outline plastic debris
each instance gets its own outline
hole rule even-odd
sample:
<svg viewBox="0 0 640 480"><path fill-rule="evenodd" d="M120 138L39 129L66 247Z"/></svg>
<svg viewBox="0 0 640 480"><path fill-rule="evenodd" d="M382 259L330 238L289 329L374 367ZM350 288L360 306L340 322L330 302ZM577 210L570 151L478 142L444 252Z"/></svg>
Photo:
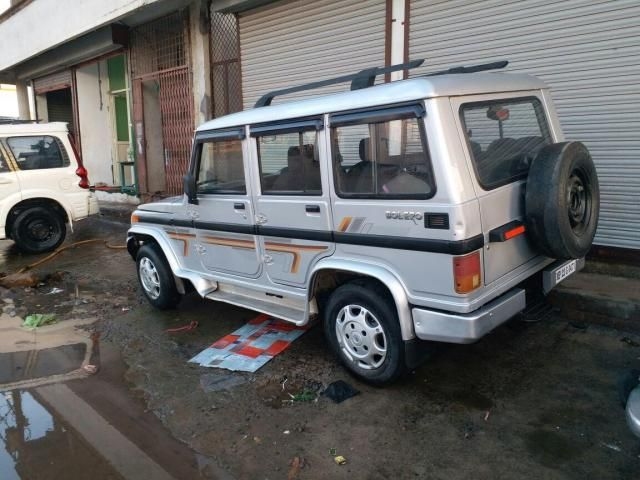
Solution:
<svg viewBox="0 0 640 480"><path fill-rule="evenodd" d="M212 373L202 374L200 377L200 387L206 392L212 392L224 390L229 390L248 381L243 376L220 372L214 372Z"/></svg>
<svg viewBox="0 0 640 480"><path fill-rule="evenodd" d="M85 372L89 374L93 374L97 373L98 369L99 368L95 365L91 364L87 364L82 367Z"/></svg>
<svg viewBox="0 0 640 480"><path fill-rule="evenodd" d="M198 326L198 322L194 320L187 325L182 326L180 327L164 329L166 333L172 333L187 332L195 330ZM124 308L123 311L125 311Z"/></svg>
<svg viewBox="0 0 640 480"><path fill-rule="evenodd" d="M290 465L290 469L287 476L287 480L295 480L298 476L301 469L304 468L305 462L303 458L296 456L291 460Z"/></svg>
<svg viewBox="0 0 640 480"><path fill-rule="evenodd" d="M337 454L337 449L335 448L330 448L329 452L331 456L335 457Z"/></svg>
<svg viewBox="0 0 640 480"><path fill-rule="evenodd" d="M37 328L46 325L51 324L56 322L56 314L52 313L48 314L36 314L28 315L25 319L23 323L23 327L32 328Z"/></svg>
<svg viewBox="0 0 640 480"><path fill-rule="evenodd" d="M283 431L283 434L288 435L290 434L290 430L287 430Z"/></svg>
<svg viewBox="0 0 640 480"><path fill-rule="evenodd" d="M345 465L347 462L346 458L343 456L339 455L334 457L334 460L337 465Z"/></svg>
<svg viewBox="0 0 640 480"><path fill-rule="evenodd" d="M324 390L323 395L329 398L335 402L335 403L339 403L360 393L357 389L354 388L350 385L342 380L339 380L332 383Z"/></svg>
<svg viewBox="0 0 640 480"><path fill-rule="evenodd" d="M64 290L60 288L54 287L47 293L44 295L52 295L60 293L62 293Z"/></svg>
<svg viewBox="0 0 640 480"><path fill-rule="evenodd" d="M255 372L273 358L289 347L291 343L306 331L310 326L299 327L283 321L272 318L267 315L261 314L251 320L243 326L232 333L220 339L188 361L204 367L224 368L233 371Z"/></svg>
<svg viewBox="0 0 640 480"><path fill-rule="evenodd" d="M317 394L311 390L306 389L296 394L288 394L291 398L291 402L311 402L317 399Z"/></svg>

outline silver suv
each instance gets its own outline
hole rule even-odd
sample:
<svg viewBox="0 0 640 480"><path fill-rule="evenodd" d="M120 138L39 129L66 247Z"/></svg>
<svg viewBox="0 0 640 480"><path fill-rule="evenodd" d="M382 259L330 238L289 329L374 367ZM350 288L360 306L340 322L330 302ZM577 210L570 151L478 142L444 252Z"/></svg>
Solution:
<svg viewBox="0 0 640 480"><path fill-rule="evenodd" d="M273 97L329 84L325 81L266 94L253 109L208 121L197 129L183 196L140 206L133 214L128 243L144 294L156 308L173 308L191 285L202 297L247 307L303 326L321 315L327 340L346 367L359 377L376 385L390 382L421 361L428 341L467 343L475 341L526 308L528 293L546 292L582 267L595 233L599 207L598 180L589 152L580 142L565 142L546 84L530 75L483 72L497 65L469 67L373 86L376 75L413 66L408 64L369 70L335 81L353 80L351 91L270 106Z"/></svg>

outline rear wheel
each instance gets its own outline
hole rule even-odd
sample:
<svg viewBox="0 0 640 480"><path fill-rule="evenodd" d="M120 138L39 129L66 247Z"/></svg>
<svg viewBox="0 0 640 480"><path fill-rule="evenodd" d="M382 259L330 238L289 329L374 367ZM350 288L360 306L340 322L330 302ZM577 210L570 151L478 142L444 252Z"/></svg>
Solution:
<svg viewBox="0 0 640 480"><path fill-rule="evenodd" d="M330 295L325 311L324 327L327 339L342 362L352 373L371 384L380 385L394 381L405 371L404 348L395 306L383 289L374 283L364 282L352 282L339 287Z"/></svg>
<svg viewBox="0 0 640 480"><path fill-rule="evenodd" d="M39 207L29 207L18 214L13 223L11 232L12 238L16 243L17 248L26 253L41 253L55 250L64 241L66 234L66 227L63 219L60 214L50 208L37 206Z"/></svg>
<svg viewBox="0 0 640 480"><path fill-rule="evenodd" d="M149 302L155 307L162 310L173 308L179 303L181 297L176 287L172 272L160 248L154 244L148 244L141 247L137 255L137 268L138 278L144 294Z"/></svg>

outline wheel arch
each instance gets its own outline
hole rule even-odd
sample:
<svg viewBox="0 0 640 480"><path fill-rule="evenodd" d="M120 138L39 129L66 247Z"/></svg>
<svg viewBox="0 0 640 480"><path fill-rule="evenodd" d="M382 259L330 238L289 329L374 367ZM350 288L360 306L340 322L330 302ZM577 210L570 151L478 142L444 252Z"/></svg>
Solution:
<svg viewBox="0 0 640 480"><path fill-rule="evenodd" d="M415 338L415 333L408 299L404 285L392 272L381 266L331 258L317 263L311 272L307 288L308 296L307 306L314 300L322 302L320 297L345 283L358 279L363 279L377 282L388 292L395 305L400 325L403 340L406 341Z"/></svg>
<svg viewBox="0 0 640 480"><path fill-rule="evenodd" d="M54 199L45 197L38 197L21 200L11 207L7 215L5 225L5 234L7 238L11 238L11 231L16 218L23 211L28 208L35 207L40 207L49 208L60 214L65 224L69 224L71 219L69 212L61 203Z"/></svg>

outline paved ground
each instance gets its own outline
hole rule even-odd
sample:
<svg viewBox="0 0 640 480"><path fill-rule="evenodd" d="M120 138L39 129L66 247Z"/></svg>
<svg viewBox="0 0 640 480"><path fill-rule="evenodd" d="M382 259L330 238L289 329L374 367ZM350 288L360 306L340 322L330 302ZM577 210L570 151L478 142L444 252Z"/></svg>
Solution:
<svg viewBox="0 0 640 480"><path fill-rule="evenodd" d="M63 319L95 316L102 346L122 355L126 366L122 380L175 437L189 446L185 458L197 452L202 466L196 474L213 478L388 479L524 478L633 479L640 470L640 443L627 429L617 395L616 379L627 368L640 368L640 339L637 335L571 322L558 315L538 323L511 322L474 345L445 347L422 367L391 388L375 389L354 380L336 362L326 346L319 327L313 328L285 352L254 375L237 374L245 383L225 392L205 392L200 383L212 372L186 362L194 354L254 316L253 312L188 296L174 312L156 312L147 305L137 290L134 265L124 250L109 250L99 242L66 252L36 269L44 278L59 271L38 288L12 291L17 312L54 311ZM349 382L362 393L338 405L321 396L311 401L291 402L291 395L321 391L324 385L339 379ZM101 237L114 244L123 242L125 226L91 219L79 225L73 240ZM10 242L0 242L4 265L0 270L13 271L34 259L17 257ZM109 378L118 385L119 371L105 363L98 374L75 383ZM195 319L200 326L192 332L170 334L164 330L188 324ZM131 414L121 421L135 431L137 418ZM132 434L131 442L146 451L144 440ZM332 451L348 460L341 467L334 462ZM194 472L171 473L176 478L193 478ZM54 287L62 288L65 292L44 296Z"/></svg>

